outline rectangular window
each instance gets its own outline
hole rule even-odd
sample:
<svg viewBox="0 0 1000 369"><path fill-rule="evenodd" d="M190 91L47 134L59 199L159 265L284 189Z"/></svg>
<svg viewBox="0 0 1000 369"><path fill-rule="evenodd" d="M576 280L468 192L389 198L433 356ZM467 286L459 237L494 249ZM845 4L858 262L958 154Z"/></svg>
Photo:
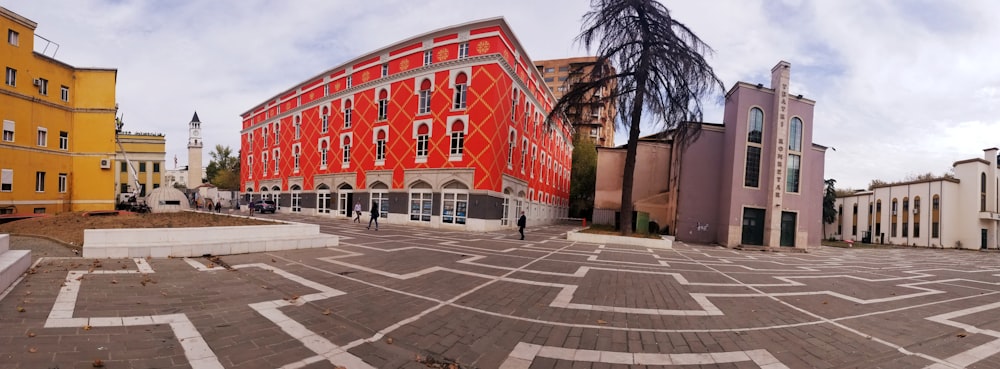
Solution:
<svg viewBox="0 0 1000 369"><path fill-rule="evenodd" d="M17 73L16 69L11 68L7 67L6 70L6 84L13 87L16 87L16 77Z"/></svg>
<svg viewBox="0 0 1000 369"><path fill-rule="evenodd" d="M378 102L378 115L377 120L379 121L383 121L387 120L387 118L388 98L384 98L386 99L379 99Z"/></svg>
<svg viewBox="0 0 1000 369"><path fill-rule="evenodd" d="M789 192L795 193L799 192L800 174L800 155L789 155L788 158L787 168L787 172L786 191Z"/></svg>
<svg viewBox="0 0 1000 369"><path fill-rule="evenodd" d="M127 163L123 161L121 162L120 163L120 172L124 173L127 172Z"/></svg>
<svg viewBox="0 0 1000 369"><path fill-rule="evenodd" d="M433 198L432 193L426 192L410 192L410 221L416 221L431 222L432 205Z"/></svg>
<svg viewBox="0 0 1000 369"><path fill-rule="evenodd" d="M48 146L47 145L47 129L43 128L38 128L37 135L37 146L44 147Z"/></svg>
<svg viewBox="0 0 1000 369"><path fill-rule="evenodd" d="M450 155L459 157L463 154L464 150L464 133L460 131L452 132L451 136L450 149Z"/></svg>
<svg viewBox="0 0 1000 369"><path fill-rule="evenodd" d="M14 142L15 121L3 120L3 129L2 140L5 142Z"/></svg>
<svg viewBox="0 0 1000 369"><path fill-rule="evenodd" d="M544 80L546 82L554 82L554 77L545 77Z"/></svg>
<svg viewBox="0 0 1000 369"><path fill-rule="evenodd" d="M153 172L155 173L159 173L160 171L160 163L153 163Z"/></svg>
<svg viewBox="0 0 1000 369"><path fill-rule="evenodd" d="M432 64L433 53L432 50L425 50L424 53L423 61L423 65L428 65Z"/></svg>
<svg viewBox="0 0 1000 369"><path fill-rule="evenodd" d="M349 145L344 145L343 150L343 156L342 165L343 167L347 167L350 163L351 146L348 144Z"/></svg>
<svg viewBox="0 0 1000 369"><path fill-rule="evenodd" d="M468 57L469 51L469 46L468 42L464 42L459 44L459 47L458 58L464 58Z"/></svg>
<svg viewBox="0 0 1000 369"><path fill-rule="evenodd" d="M507 163L507 167L508 169L512 169L513 161L513 154L515 149L516 141L515 139L511 139L508 144Z"/></svg>
<svg viewBox="0 0 1000 369"><path fill-rule="evenodd" d="M8 32L8 42L10 45L17 46L19 45L19 33L13 30L9 29Z"/></svg>
<svg viewBox="0 0 1000 369"><path fill-rule="evenodd" d="M512 92L512 99L511 112L510 117L511 121L515 121L516 109L517 105L518 107L518 94L517 89L513 89Z"/></svg>
<svg viewBox="0 0 1000 369"><path fill-rule="evenodd" d="M430 113L430 104L431 90L419 90L418 107L418 114L426 114Z"/></svg>
<svg viewBox="0 0 1000 369"><path fill-rule="evenodd" d="M344 109L344 120L345 122L344 126L345 128L349 128L351 127L352 115L352 109L349 107Z"/></svg>
<svg viewBox="0 0 1000 369"><path fill-rule="evenodd" d="M45 172L36 172L36 184L35 191L38 192L44 192L45 190Z"/></svg>
<svg viewBox="0 0 1000 369"><path fill-rule="evenodd" d="M67 102L69 101L69 87L65 86L61 86L60 96L62 101Z"/></svg>
<svg viewBox="0 0 1000 369"><path fill-rule="evenodd" d="M329 116L325 114L321 116L321 132L323 133L327 133L329 128Z"/></svg>
<svg viewBox="0 0 1000 369"><path fill-rule="evenodd" d="M428 143L429 145L429 135L425 134L417 135L416 155L419 160L419 158L426 159L429 151Z"/></svg>
<svg viewBox="0 0 1000 369"><path fill-rule="evenodd" d="M746 156L745 171L744 186L757 188L759 185L759 177L761 153L761 148L757 146L747 146Z"/></svg>
<svg viewBox="0 0 1000 369"><path fill-rule="evenodd" d="M139 165L139 172L146 172L146 163L144 162L140 162Z"/></svg>
<svg viewBox="0 0 1000 369"><path fill-rule="evenodd" d="M38 81L39 93L42 95L47 95L47 92L48 80L39 77Z"/></svg>
<svg viewBox="0 0 1000 369"><path fill-rule="evenodd" d="M561 72L565 72L569 70L568 66L561 66L557 69Z"/></svg>
<svg viewBox="0 0 1000 369"><path fill-rule="evenodd" d="M545 68L545 73L553 73L555 71L553 67L547 67L549 68Z"/></svg>
<svg viewBox="0 0 1000 369"><path fill-rule="evenodd" d="M294 138L297 140L301 138L301 124L297 123L294 126Z"/></svg>
<svg viewBox="0 0 1000 369"><path fill-rule="evenodd" d="M376 162L384 163L386 156L386 140L382 139L376 140Z"/></svg>
<svg viewBox="0 0 1000 369"><path fill-rule="evenodd" d="M455 93L454 100L453 109L466 109L466 94L467 96L466 84L455 84Z"/></svg>
<svg viewBox="0 0 1000 369"><path fill-rule="evenodd" d="M522 143L521 160L521 166L520 171L523 175L525 172L526 164L528 152L528 141L527 139L523 139Z"/></svg>
<svg viewBox="0 0 1000 369"><path fill-rule="evenodd" d="M346 81L345 84L346 84L345 88L349 88L352 87L352 75L351 77L350 75L346 77Z"/></svg>
<svg viewBox="0 0 1000 369"><path fill-rule="evenodd" d="M320 149L321 161L321 168L326 168L328 164L328 151L324 144L324 147Z"/></svg>
<svg viewBox="0 0 1000 369"><path fill-rule="evenodd" d="M276 149L273 153L274 173L274 174L278 174L280 170L280 152Z"/></svg>
<svg viewBox="0 0 1000 369"><path fill-rule="evenodd" d="M67 174L65 173L60 173L58 176L58 191L59 193L63 193L67 192Z"/></svg>
<svg viewBox="0 0 1000 369"><path fill-rule="evenodd" d="M931 235L932 238L939 238L939 223L937 222L932 222Z"/></svg>
<svg viewBox="0 0 1000 369"><path fill-rule="evenodd" d="M13 176L13 169L0 169L0 192L12 192Z"/></svg>
<svg viewBox="0 0 1000 369"><path fill-rule="evenodd" d="M383 63L381 66L381 76L384 77L388 76L389 72L389 67L388 63Z"/></svg>
<svg viewBox="0 0 1000 369"><path fill-rule="evenodd" d="M59 149L62 150L68 150L68 132L64 131L60 131L59 134Z"/></svg>
<svg viewBox="0 0 1000 369"><path fill-rule="evenodd" d="M293 167L295 172L299 172L300 168L300 156L297 152L293 154Z"/></svg>

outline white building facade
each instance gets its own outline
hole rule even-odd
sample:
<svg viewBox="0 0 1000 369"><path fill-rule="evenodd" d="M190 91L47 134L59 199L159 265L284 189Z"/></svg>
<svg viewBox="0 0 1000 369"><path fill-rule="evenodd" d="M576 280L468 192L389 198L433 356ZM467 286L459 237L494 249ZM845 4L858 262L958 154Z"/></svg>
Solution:
<svg viewBox="0 0 1000 369"><path fill-rule="evenodd" d="M1000 203L997 160L998 148L984 149L984 157L958 161L953 164L954 177L939 178L887 185L837 198L835 205L837 216L833 224L826 224L825 234L838 239L923 247L977 249L1000 249Z"/></svg>

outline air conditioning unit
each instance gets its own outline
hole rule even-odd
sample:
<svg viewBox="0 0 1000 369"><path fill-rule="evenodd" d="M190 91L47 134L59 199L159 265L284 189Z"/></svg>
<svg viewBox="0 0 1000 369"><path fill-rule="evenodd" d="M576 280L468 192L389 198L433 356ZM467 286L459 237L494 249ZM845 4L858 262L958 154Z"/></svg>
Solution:
<svg viewBox="0 0 1000 369"><path fill-rule="evenodd" d="M100 168L105 169L110 169L111 167L111 160L106 158L100 160Z"/></svg>
<svg viewBox="0 0 1000 369"><path fill-rule="evenodd" d="M36 86L41 86L41 79L35 78L37 79L33 79L33 85Z"/></svg>

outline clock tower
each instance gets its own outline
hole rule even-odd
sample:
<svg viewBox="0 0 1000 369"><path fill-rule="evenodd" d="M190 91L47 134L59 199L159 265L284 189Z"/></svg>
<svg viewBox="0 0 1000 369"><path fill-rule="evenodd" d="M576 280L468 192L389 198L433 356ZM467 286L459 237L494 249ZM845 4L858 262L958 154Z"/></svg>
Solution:
<svg viewBox="0 0 1000 369"><path fill-rule="evenodd" d="M189 125L188 156L188 182L186 185L188 189L193 189L202 184L202 151L203 143L201 133L200 121L196 111Z"/></svg>

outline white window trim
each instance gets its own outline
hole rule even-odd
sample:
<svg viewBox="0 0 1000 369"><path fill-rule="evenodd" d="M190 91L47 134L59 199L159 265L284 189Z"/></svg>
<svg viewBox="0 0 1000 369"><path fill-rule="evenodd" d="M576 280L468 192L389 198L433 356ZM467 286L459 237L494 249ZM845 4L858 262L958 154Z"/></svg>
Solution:
<svg viewBox="0 0 1000 369"><path fill-rule="evenodd" d="M68 151L69 143L69 132L67 131L60 131L60 135L58 138L59 142L59 149L63 151ZM65 145L63 145L64 139L63 141L64 137L61 134L62 132L66 132L65 141Z"/></svg>
<svg viewBox="0 0 1000 369"><path fill-rule="evenodd" d="M467 115L458 115L456 116L451 116L447 117L446 122L447 133L446 134L449 144L449 161L460 161L463 159L468 133L470 123ZM453 123L460 120L463 122L463 154L451 154L451 138L453 131L452 129Z"/></svg>
<svg viewBox="0 0 1000 369"><path fill-rule="evenodd" d="M351 121L349 122L345 119L343 127L346 128L351 128L353 124L354 118L354 111L356 106L353 95L342 97L341 102L340 113L343 118L347 108L346 109L347 103L349 100L351 104Z"/></svg>
<svg viewBox="0 0 1000 369"><path fill-rule="evenodd" d="M293 167L293 173L299 173L301 164L301 144L297 143L292 145Z"/></svg>
<svg viewBox="0 0 1000 369"><path fill-rule="evenodd" d="M67 191L67 187L68 175L65 173L59 173L58 176L58 193L66 193Z"/></svg>
<svg viewBox="0 0 1000 369"><path fill-rule="evenodd" d="M380 166L385 166L385 158L379 160L377 151L378 137L379 132L385 132L385 151L386 149L385 155L387 158L389 149L388 144L390 139L389 130L389 126L381 126L373 128L372 137L372 141L373 147L375 151L375 165Z"/></svg>
<svg viewBox="0 0 1000 369"><path fill-rule="evenodd" d="M280 173L280 149L274 149L273 152L273 158L272 158L274 165L274 174L277 175Z"/></svg>
<svg viewBox="0 0 1000 369"><path fill-rule="evenodd" d="M14 121L7 120L3 120L3 131L5 132L7 131L11 132L11 139L9 140L5 139L7 138L2 138L4 142L14 142L16 138L16 130L15 132L16 125ZM3 134L1 133L0 133L1 136Z"/></svg>
<svg viewBox="0 0 1000 369"><path fill-rule="evenodd" d="M508 138L511 140L508 144L507 169L511 170L513 169L514 155L517 149L517 134L516 129L510 128L508 134ZM510 139L511 136L514 139Z"/></svg>
<svg viewBox="0 0 1000 369"><path fill-rule="evenodd" d="M351 157L353 154L352 150L348 149L348 157L343 155L345 147L351 145L355 142L352 133L348 132L349 133L342 133L340 136L340 145L339 145L341 157L341 168L345 169L349 168L350 164ZM345 138L350 144L345 146Z"/></svg>
<svg viewBox="0 0 1000 369"><path fill-rule="evenodd" d="M415 143L419 135L418 133L418 129L421 124L426 124L428 128L428 132L427 133L428 137L433 137L433 128L432 119L423 119L421 120L415 120L412 126L412 138ZM415 157L415 163L426 163L428 159L430 151L430 148L428 147L428 155L422 156L416 156L416 151L414 151ZM428 139L428 145L430 144Z"/></svg>
<svg viewBox="0 0 1000 369"><path fill-rule="evenodd" d="M387 84L375 87L375 95L373 96L376 103L376 121L381 122L388 121L389 109L391 105L392 92L390 84ZM386 100L386 119L378 119L378 107L379 99L378 97L382 90L385 90L387 95Z"/></svg>
<svg viewBox="0 0 1000 369"><path fill-rule="evenodd" d="M12 192L13 188L13 181L14 169L0 169L0 192ZM2 190L2 184L9 184L11 188L10 190Z"/></svg>
<svg viewBox="0 0 1000 369"><path fill-rule="evenodd" d="M317 149L320 155L320 170L326 170L328 167L329 159L329 155L330 145L328 137L322 137L317 142ZM326 144L327 152L327 158L326 163L323 163L322 158L322 152L324 143Z"/></svg>
<svg viewBox="0 0 1000 369"><path fill-rule="evenodd" d="M37 128L36 139L36 145L40 147L48 147L47 143L48 139L48 132L47 128L43 127L39 127ZM44 131L44 140L40 140L42 131L43 133ZM39 141L44 141L40 143Z"/></svg>

